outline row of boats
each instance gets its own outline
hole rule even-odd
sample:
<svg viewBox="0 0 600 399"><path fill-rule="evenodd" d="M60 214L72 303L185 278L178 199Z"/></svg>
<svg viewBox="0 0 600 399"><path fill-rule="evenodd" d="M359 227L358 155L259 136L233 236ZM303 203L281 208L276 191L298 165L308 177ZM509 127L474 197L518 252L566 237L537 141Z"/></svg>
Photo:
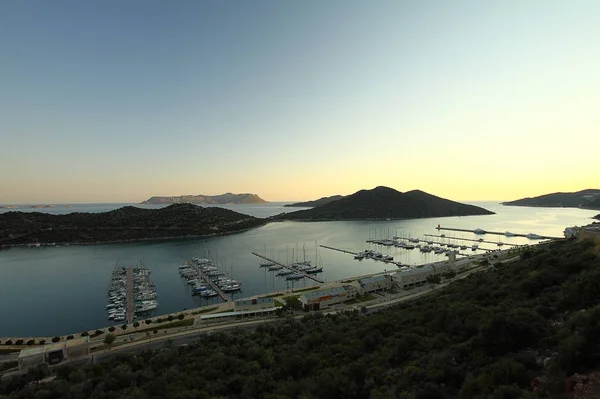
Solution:
<svg viewBox="0 0 600 399"><path fill-rule="evenodd" d="M109 302L105 307L108 314L108 319L117 322L125 321L127 318L127 312L128 302L131 301L131 305L132 319L138 316L144 315L154 310L158 307L157 293L155 287L150 278L150 270L145 267L141 264L134 268L129 269L123 266L117 264L112 272L107 294ZM132 298L127 298L129 294Z"/></svg>
<svg viewBox="0 0 600 399"><path fill-rule="evenodd" d="M220 270L211 259L194 257L186 264L179 266L179 275L186 280L186 284L192 286L192 296L200 296L204 298L210 298L218 296L217 288L224 293L233 293L241 291L242 287L241 283L233 279L225 272Z"/></svg>
<svg viewBox="0 0 600 399"><path fill-rule="evenodd" d="M280 264L268 261L259 264L259 267L263 268L267 268L268 271L278 271L275 276L284 278L289 281L300 280L311 274L317 274L323 272L323 267L319 266L312 266L311 260L304 259L303 261L297 261L290 264L287 268Z"/></svg>

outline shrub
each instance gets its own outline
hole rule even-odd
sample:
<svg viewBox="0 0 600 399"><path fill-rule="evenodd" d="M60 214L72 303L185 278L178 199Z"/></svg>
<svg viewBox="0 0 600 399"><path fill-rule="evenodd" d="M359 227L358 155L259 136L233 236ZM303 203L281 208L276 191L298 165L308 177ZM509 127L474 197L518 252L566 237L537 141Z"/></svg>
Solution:
<svg viewBox="0 0 600 399"><path fill-rule="evenodd" d="M20 339L16 341L15 344L16 345L22 345L24 341L22 340L24 339Z"/></svg>
<svg viewBox="0 0 600 399"><path fill-rule="evenodd" d="M155 328L153 331L154 334L157 334L158 332L157 328L156 330Z"/></svg>
<svg viewBox="0 0 600 399"><path fill-rule="evenodd" d="M95 333L96 336L98 336L104 333L104 331L102 330L96 330Z"/></svg>
<svg viewBox="0 0 600 399"><path fill-rule="evenodd" d="M176 317L180 320L183 320L185 316L182 314L180 314Z"/></svg>
<svg viewBox="0 0 600 399"><path fill-rule="evenodd" d="M126 330L128 326L126 325L128 324L123 324L121 327L122 330Z"/></svg>
<svg viewBox="0 0 600 399"><path fill-rule="evenodd" d="M140 323L139 325L139 321L138 323L137 321L133 323L134 328L135 328L139 327Z"/></svg>
<svg viewBox="0 0 600 399"><path fill-rule="evenodd" d="M54 343L55 343L59 342L61 338L57 336L51 339L53 340L50 340Z"/></svg>
<svg viewBox="0 0 600 399"><path fill-rule="evenodd" d="M149 319L147 319L146 321L145 319L145 324L148 325L149 325L153 322Z"/></svg>
<svg viewBox="0 0 600 399"><path fill-rule="evenodd" d="M8 339L10 340L5 341L5 345L12 345L12 340Z"/></svg>
<svg viewBox="0 0 600 399"><path fill-rule="evenodd" d="M110 345L114 342L116 338L114 334L110 333L105 336L104 342L106 345Z"/></svg>
<svg viewBox="0 0 600 399"><path fill-rule="evenodd" d="M82 337L88 336L90 334L86 331L83 332L79 335Z"/></svg>
<svg viewBox="0 0 600 399"><path fill-rule="evenodd" d="M29 346L33 345L35 342L35 340L33 339L29 339L31 340L28 340L26 344Z"/></svg>
<svg viewBox="0 0 600 399"><path fill-rule="evenodd" d="M39 341L40 346L41 345L44 345L46 342L47 341L43 339Z"/></svg>
<svg viewBox="0 0 600 399"><path fill-rule="evenodd" d="M164 320L162 318L158 318L154 321L157 323L162 323Z"/></svg>
<svg viewBox="0 0 600 399"><path fill-rule="evenodd" d="M173 321L174 318L173 315L169 315L168 317L168 321Z"/></svg>
<svg viewBox="0 0 600 399"><path fill-rule="evenodd" d="M109 332L114 332L115 331L115 327L113 326L112 326L108 328Z"/></svg>
<svg viewBox="0 0 600 399"><path fill-rule="evenodd" d="M74 338L74 336L72 335L68 335L66 339L69 340L75 339Z"/></svg>

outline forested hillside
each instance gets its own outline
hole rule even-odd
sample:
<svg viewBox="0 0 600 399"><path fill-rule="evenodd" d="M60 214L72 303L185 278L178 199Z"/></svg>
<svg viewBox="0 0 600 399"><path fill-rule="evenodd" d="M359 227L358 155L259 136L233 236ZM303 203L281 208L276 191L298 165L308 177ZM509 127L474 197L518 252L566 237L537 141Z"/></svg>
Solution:
<svg viewBox="0 0 600 399"><path fill-rule="evenodd" d="M520 260L509 264L498 264L490 270L474 274L428 297L364 317L357 311L349 314L332 316L310 315L299 321L284 318L281 323L261 327L255 332L238 331L230 334L214 334L189 347L172 347L138 356L122 356L111 363L96 365L83 369L62 369L57 380L37 388L36 398L344 398L538 398L542 397L591 398L595 396L573 395L572 391L595 390L592 377L568 378L575 373L588 373L600 367L600 264L597 245L591 240L551 243L522 253ZM32 378L32 374L13 381L8 390L17 389ZM26 388L10 398L33 397Z"/></svg>

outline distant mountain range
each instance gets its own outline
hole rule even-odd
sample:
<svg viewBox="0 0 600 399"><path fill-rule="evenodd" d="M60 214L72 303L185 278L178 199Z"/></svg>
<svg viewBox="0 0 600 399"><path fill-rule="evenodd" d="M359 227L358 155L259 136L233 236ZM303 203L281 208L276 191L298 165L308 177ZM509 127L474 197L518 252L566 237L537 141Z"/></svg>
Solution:
<svg viewBox="0 0 600 399"><path fill-rule="evenodd" d="M388 187L380 186L370 190L361 190L355 193L310 209L277 215L272 219L281 220L322 221L329 220L347 220L400 219L478 215L489 215L494 213L476 206L459 203L432 195L419 190L415 190L403 193Z"/></svg>
<svg viewBox="0 0 600 399"><path fill-rule="evenodd" d="M591 209L600 209L600 189L587 189L576 192L560 192L543 195L535 197L530 197L501 203L504 205L515 206L546 207L567 207Z"/></svg>
<svg viewBox="0 0 600 399"><path fill-rule="evenodd" d="M296 203L284 205L284 207L314 207L324 205L331 202L338 200L344 197L345 196L339 195L336 195L328 197L323 197L316 200Z"/></svg>
<svg viewBox="0 0 600 399"><path fill-rule="evenodd" d="M269 203L257 195L248 193L240 194L227 193L213 196L203 195L193 195L171 196L154 196L140 203L144 205L157 205L183 203L200 204L208 205L215 204L223 205L224 204L264 204Z"/></svg>

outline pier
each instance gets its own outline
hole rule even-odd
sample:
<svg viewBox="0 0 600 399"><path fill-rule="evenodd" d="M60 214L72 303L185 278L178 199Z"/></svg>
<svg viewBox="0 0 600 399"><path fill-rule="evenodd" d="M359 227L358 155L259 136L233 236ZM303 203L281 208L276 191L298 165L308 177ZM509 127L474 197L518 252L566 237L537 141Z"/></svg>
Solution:
<svg viewBox="0 0 600 399"><path fill-rule="evenodd" d="M187 261L188 264L197 271L198 275L208 284L210 285L212 289L216 292L221 299L226 302L231 302L232 298L223 292L220 287L217 286L209 276L205 275L203 271L200 268L190 261Z"/></svg>
<svg viewBox="0 0 600 399"><path fill-rule="evenodd" d="M281 263L266 256L255 252L251 253L256 256L274 264L279 265L295 273L303 276L321 284L325 283L323 282L325 281L320 280L313 276L296 270L289 266Z"/></svg>
<svg viewBox="0 0 600 399"><path fill-rule="evenodd" d="M424 236L428 237L443 238L455 240L468 241L478 243L482 243L493 244L498 245L498 243L502 244L502 245L518 247L522 245L518 244L514 244L510 243L502 242L487 241L482 239L471 239L455 237L449 237L440 235L424 234Z"/></svg>
<svg viewBox="0 0 600 399"><path fill-rule="evenodd" d="M477 230L455 228L441 227L439 225L435 228L439 231L443 230L448 231L465 232L482 235L487 234L499 235L506 236L505 232L498 232L482 230L476 229ZM534 239L539 239L560 240L564 237L556 237L536 235L538 236ZM510 237L520 237L529 238L527 234L515 233L511 233Z"/></svg>
<svg viewBox="0 0 600 399"><path fill-rule="evenodd" d="M131 324L133 320L133 283L132 268L128 266L126 270L127 280L127 298L126 319L126 323Z"/></svg>
<svg viewBox="0 0 600 399"><path fill-rule="evenodd" d="M320 247L336 251L350 254L355 255L357 255L357 253L350 251L333 247L326 246L324 245L320 245ZM384 260L385 259L381 259L369 258L376 261L384 262L383 263L393 264L399 267L405 265L400 262Z"/></svg>

